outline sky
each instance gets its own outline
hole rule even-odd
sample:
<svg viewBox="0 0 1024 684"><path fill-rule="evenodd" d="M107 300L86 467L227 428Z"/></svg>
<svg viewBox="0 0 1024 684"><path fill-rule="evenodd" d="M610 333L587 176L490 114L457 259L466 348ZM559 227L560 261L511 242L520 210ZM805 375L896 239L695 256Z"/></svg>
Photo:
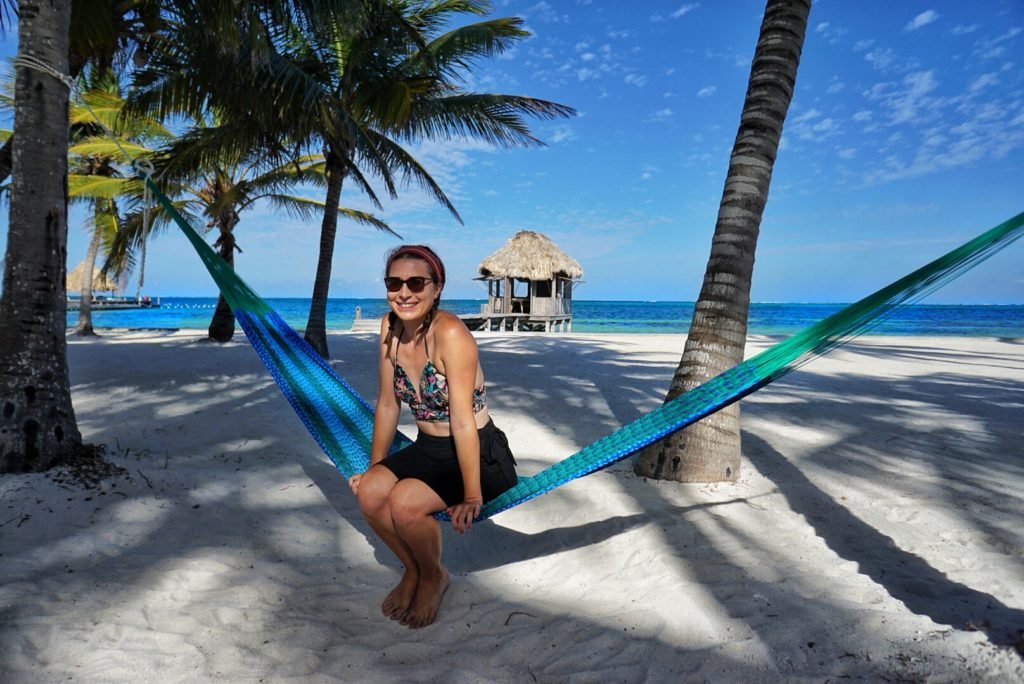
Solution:
<svg viewBox="0 0 1024 684"><path fill-rule="evenodd" d="M374 212L408 242L431 244L444 259L449 276L445 297L486 298L486 288L474 279L480 263L521 229L543 232L584 267L584 278L574 297L589 300L693 301L699 292L764 8L764 1L689 2L597 0L496 1L493 16L521 16L532 36L498 59L478 63L467 85L478 91L526 95L567 104L579 112L575 118L531 123L544 148L504 150L465 140L413 143L408 146L453 200L464 223L412 187L377 210L350 186L343 189L342 205ZM1024 0L863 1L818 0L814 5L757 247L752 299L759 302L848 302L858 300L1024 210ZM258 206L242 215L236 269L263 296L309 297L319 243L319 222L303 223ZM383 255L398 239L342 220L333 263L332 297L382 297ZM926 299L926 303L1024 304L1024 239ZM214 296L214 286L180 232L156 235L147 253L145 293L151 296ZM84 258L88 239L82 212L74 210L69 221L69 270ZM16 31L9 31L0 47L0 57L16 53ZM6 246L6 209L0 219L0 249Z"/></svg>

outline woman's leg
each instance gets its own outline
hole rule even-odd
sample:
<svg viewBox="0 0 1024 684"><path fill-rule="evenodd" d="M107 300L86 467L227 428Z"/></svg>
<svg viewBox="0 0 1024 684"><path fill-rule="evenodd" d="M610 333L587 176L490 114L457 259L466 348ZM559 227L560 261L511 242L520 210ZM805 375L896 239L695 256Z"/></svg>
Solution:
<svg viewBox="0 0 1024 684"><path fill-rule="evenodd" d="M424 627L435 620L441 600L449 582L449 574L440 561L442 546L440 524L431 514L446 508L446 504L437 493L422 481L414 479L403 479L392 488L389 503L395 531L411 553L419 572L419 577L414 599L400 622L412 628Z"/></svg>
<svg viewBox="0 0 1024 684"><path fill-rule="evenodd" d="M361 511L373 530L395 554L402 564L404 569L403 576L399 583L386 597L381 605L382 612L391 619L398 620L404 617L413 601L419 580L419 570L412 552L408 545L400 538L395 528L389 498L399 479L385 466L373 466L363 476L358 487L358 499Z"/></svg>

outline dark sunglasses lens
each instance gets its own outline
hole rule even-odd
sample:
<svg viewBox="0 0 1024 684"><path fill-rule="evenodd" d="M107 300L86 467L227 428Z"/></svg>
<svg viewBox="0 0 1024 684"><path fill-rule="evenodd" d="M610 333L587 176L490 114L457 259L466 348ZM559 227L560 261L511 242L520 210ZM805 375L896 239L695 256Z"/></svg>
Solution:
<svg viewBox="0 0 1024 684"><path fill-rule="evenodd" d="M412 293L417 294L423 291L429 279L422 277L414 277L404 280L397 277L386 277L384 281L386 288L389 292L399 292L405 284Z"/></svg>

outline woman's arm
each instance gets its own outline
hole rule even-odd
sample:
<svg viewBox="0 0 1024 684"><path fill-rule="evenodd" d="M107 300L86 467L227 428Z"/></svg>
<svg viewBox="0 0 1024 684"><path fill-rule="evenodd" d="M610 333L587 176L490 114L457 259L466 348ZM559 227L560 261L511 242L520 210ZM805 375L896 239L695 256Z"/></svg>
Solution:
<svg viewBox="0 0 1024 684"><path fill-rule="evenodd" d="M392 340L386 315L381 324L381 328L378 359L379 369L379 385L375 413L370 455L370 463L371 467L385 458L394 440L398 425L401 406L394 396L394 368L388 356ZM350 488L357 494L361 474L356 474L349 479Z"/></svg>
<svg viewBox="0 0 1024 684"><path fill-rule="evenodd" d="M379 385L375 413L370 458L371 467L385 458L394 440L398 425L401 408L394 394L394 367L390 359L390 349L392 345L392 337L387 317L382 318L378 359L379 371Z"/></svg>
<svg viewBox="0 0 1024 684"><path fill-rule="evenodd" d="M436 355L447 379L450 414L450 428L463 481L464 493L464 502L449 509L453 527L462 534L472 527L472 520L478 516L483 502L480 478L480 447L478 431L473 410L473 393L477 383L479 364L477 342L460 319L450 314L438 315L434 333Z"/></svg>

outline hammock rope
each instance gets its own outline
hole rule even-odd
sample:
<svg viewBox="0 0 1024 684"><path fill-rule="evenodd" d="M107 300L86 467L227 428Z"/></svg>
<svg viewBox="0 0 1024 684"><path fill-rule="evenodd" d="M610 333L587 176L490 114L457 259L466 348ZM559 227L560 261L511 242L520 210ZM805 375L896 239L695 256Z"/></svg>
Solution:
<svg viewBox="0 0 1024 684"><path fill-rule="evenodd" d="M520 476L518 484L484 506L479 518L489 517L540 495L566 483L606 467L744 397L876 325L887 314L924 297L1024 235L1023 212L881 290L811 326L630 423L533 476ZM347 477L366 470L373 425L373 408L344 380L208 246L150 179L146 179L154 195L193 245L231 307L242 328L303 423L343 476ZM398 432L392 451L409 443L410 439Z"/></svg>

